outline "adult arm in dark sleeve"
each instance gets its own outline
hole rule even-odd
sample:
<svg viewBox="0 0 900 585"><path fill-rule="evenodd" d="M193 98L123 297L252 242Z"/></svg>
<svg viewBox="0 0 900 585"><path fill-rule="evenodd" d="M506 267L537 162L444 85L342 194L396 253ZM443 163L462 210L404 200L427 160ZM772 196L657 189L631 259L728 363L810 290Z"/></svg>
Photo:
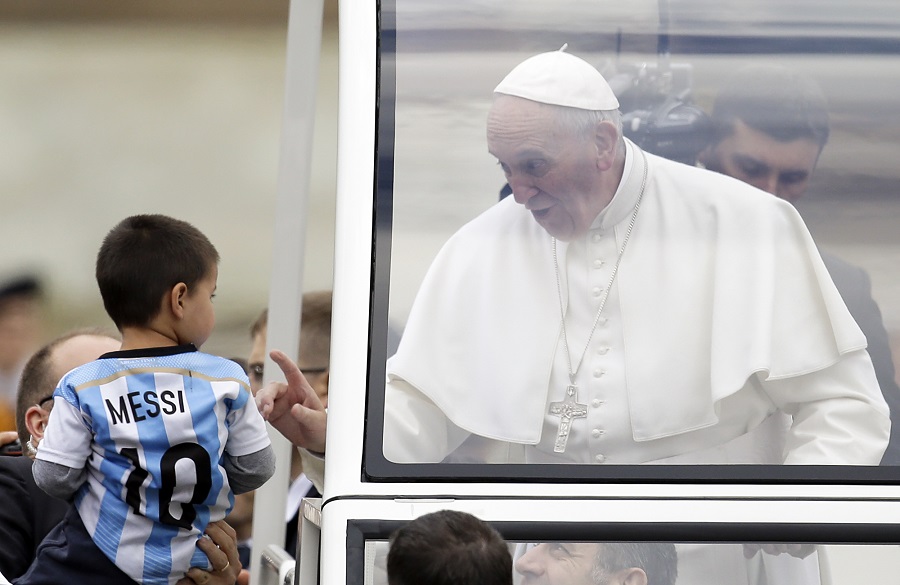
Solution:
<svg viewBox="0 0 900 585"><path fill-rule="evenodd" d="M870 278L865 270L827 253L822 253L823 259L835 284L850 312L867 339L867 350L872 361L880 388L891 413L891 435L889 444L882 459L882 465L900 465L900 389L895 379L895 369L892 359L889 337L885 328L880 310L872 295Z"/></svg>

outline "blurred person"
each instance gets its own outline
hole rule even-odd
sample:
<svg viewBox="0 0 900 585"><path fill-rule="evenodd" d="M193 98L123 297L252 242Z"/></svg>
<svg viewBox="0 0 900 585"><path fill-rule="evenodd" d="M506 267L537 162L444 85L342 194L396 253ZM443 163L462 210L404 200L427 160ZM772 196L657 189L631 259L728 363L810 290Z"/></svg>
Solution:
<svg viewBox="0 0 900 585"><path fill-rule="evenodd" d="M162 215L135 215L120 221L105 237L97 255L96 276L106 310L122 335L122 348L65 374L54 392L54 405L36 455L33 472L37 485L52 495L65 499L74 498L75 506L59 526L60 540L57 547L41 547L29 583L78 581L90 575L91 581L130 579L140 583L169 585L193 567L224 572L230 565L216 566L195 546L209 522L222 519L233 504L233 494L256 489L274 473L274 455L266 428L254 404L246 374L233 361L197 351L212 333L215 321L214 301L219 255L207 237L189 223Z"/></svg>
<svg viewBox="0 0 900 585"><path fill-rule="evenodd" d="M678 572L677 555L674 545L666 543L573 543L556 542L539 544L529 548L515 561L515 569L522 577L519 585L675 585ZM691 585L691 581L684 581L685 585Z"/></svg>
<svg viewBox="0 0 900 585"><path fill-rule="evenodd" d="M712 108L713 142L700 156L700 162L708 169L728 175L755 186L793 204L806 194L816 165L829 137L830 131L827 100L820 86L810 77L783 67L769 64L754 64L737 70L717 94ZM819 250L825 265L847 307L867 339L867 350L873 364L878 383L891 412L892 429L890 441L880 463L900 465L900 388L897 384L888 335L878 306L872 296L870 277L864 269L849 263L826 251Z"/></svg>
<svg viewBox="0 0 900 585"><path fill-rule="evenodd" d="M41 282L35 276L25 275L0 283L0 431L15 431L15 413L16 393L20 375L26 361L39 344L42 332L40 305L43 293Z"/></svg>
<svg viewBox="0 0 900 585"><path fill-rule="evenodd" d="M298 363L323 405L327 405L330 354L332 304L332 292L328 290L303 293L301 323L298 356ZM289 490L285 513L287 524L285 550L295 556L297 552L300 506L304 497L320 497L321 479L317 487L304 472L304 457L299 449L293 449L292 455ZM250 382L254 395L262 385L267 337L268 310L264 309L251 326L252 347L248 360ZM249 566L254 493L249 492L235 497L235 507L227 519L237 529L242 560L247 559L245 566Z"/></svg>
<svg viewBox="0 0 900 585"><path fill-rule="evenodd" d="M512 585L512 558L507 544L501 535L489 524L468 513L449 510L442 510L420 516L395 531L390 538L390 546L387 557L387 573L388 585L417 585L426 583L430 585Z"/></svg>

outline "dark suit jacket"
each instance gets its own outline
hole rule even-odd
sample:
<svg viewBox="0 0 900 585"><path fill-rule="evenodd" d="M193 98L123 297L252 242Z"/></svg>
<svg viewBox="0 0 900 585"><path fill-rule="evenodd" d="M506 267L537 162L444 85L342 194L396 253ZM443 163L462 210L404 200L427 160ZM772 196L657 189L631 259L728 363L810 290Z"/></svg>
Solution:
<svg viewBox="0 0 900 585"><path fill-rule="evenodd" d="M35 556L36 549L48 532L62 520L70 505L68 502L51 497L44 492L35 484L32 473L32 460L24 456L0 456L0 529L0 573L10 580L18 577L25 573Z"/></svg>
<svg viewBox="0 0 900 585"><path fill-rule="evenodd" d="M884 327L879 307L872 297L870 276L863 269L826 252L820 252L825 264L836 286L851 314L867 338L868 349L882 393L890 409L892 426L890 442L882 460L882 464L900 465L900 389L895 380L895 372L888 335Z"/></svg>

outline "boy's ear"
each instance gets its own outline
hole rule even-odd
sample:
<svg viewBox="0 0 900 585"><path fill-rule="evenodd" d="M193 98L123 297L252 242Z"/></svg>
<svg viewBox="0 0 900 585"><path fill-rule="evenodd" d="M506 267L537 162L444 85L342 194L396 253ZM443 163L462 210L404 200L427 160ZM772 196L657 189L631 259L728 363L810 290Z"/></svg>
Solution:
<svg viewBox="0 0 900 585"><path fill-rule="evenodd" d="M181 319L184 317L184 299L187 295L188 290L186 284L181 281L170 290L168 297L168 304L173 314L176 318Z"/></svg>

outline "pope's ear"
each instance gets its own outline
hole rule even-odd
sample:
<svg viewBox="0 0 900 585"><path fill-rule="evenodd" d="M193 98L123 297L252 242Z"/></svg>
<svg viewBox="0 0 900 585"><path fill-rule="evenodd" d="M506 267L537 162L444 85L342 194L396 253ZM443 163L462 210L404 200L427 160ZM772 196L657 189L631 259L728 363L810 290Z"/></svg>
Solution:
<svg viewBox="0 0 900 585"><path fill-rule="evenodd" d="M600 170L607 170L613 166L615 162L619 144L619 132L616 127L612 122L605 120L597 123L594 133L594 140L598 155L597 164Z"/></svg>

